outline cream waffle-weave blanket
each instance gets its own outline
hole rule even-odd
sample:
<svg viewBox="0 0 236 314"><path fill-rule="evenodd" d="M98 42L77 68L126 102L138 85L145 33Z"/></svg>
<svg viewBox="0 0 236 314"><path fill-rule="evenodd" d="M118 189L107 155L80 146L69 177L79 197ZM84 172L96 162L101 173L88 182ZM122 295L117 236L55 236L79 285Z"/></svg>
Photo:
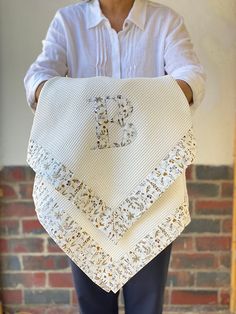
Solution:
<svg viewBox="0 0 236 314"><path fill-rule="evenodd" d="M193 162L196 146L192 126L191 111L186 98L175 80L170 75L158 78L115 79L106 77L80 78L68 78L56 77L49 80L43 87L35 115L28 145L27 161L36 173L34 184L33 195L38 218L48 233L67 255L98 285L105 290L116 292L133 276L175 239L190 221L185 176L185 169Z"/></svg>

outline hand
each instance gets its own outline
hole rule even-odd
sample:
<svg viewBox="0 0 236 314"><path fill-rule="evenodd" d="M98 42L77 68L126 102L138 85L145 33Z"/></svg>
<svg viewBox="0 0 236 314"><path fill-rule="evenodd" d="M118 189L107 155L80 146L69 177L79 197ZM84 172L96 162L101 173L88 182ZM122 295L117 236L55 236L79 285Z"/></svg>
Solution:
<svg viewBox="0 0 236 314"><path fill-rule="evenodd" d="M44 81L40 83L37 88L35 92L35 101L37 104L39 97L40 93L43 87L46 82L47 81Z"/></svg>
<svg viewBox="0 0 236 314"><path fill-rule="evenodd" d="M190 105L193 104L193 93L191 88L185 81L181 80L176 80L178 84L182 90L186 97L188 101L188 102Z"/></svg>

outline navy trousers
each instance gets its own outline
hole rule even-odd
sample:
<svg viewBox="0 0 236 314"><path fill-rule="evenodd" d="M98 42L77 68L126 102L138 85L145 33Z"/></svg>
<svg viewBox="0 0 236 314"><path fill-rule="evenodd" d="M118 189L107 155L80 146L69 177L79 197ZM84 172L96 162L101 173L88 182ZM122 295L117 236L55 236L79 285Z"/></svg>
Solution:
<svg viewBox="0 0 236 314"><path fill-rule="evenodd" d="M123 291L125 307L125 314L162 314L163 306L164 291L167 277L172 244L170 244L158 255L126 283L123 287ZM79 304L80 314L118 314L118 301L119 291L116 293L110 292L108 293L93 282L75 263L70 260L71 264L73 278Z"/></svg>

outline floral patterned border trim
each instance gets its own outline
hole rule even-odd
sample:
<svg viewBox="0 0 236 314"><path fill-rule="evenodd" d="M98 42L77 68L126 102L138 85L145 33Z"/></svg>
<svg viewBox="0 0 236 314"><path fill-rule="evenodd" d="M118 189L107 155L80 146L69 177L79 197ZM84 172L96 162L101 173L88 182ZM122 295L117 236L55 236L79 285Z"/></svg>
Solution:
<svg viewBox="0 0 236 314"><path fill-rule="evenodd" d="M128 229L144 212L148 210L152 205L186 169L193 161L196 153L196 142L193 134L193 130L191 127L186 134L160 163L132 192L119 206L117 210L118 214L115 220L113 234L117 237L115 242L117 242Z"/></svg>
<svg viewBox="0 0 236 314"><path fill-rule="evenodd" d="M133 276L156 256L166 247L178 237L191 220L188 208L188 202L186 201L173 211L172 215L167 216L156 228L152 230L130 250L117 261L113 261L112 256L106 253L96 241L68 214L65 208L60 208L50 192L45 185L43 180L40 176L36 175L33 193L38 217L39 220L49 234L59 246L91 279L94 282L107 292L112 291L115 293Z"/></svg>
<svg viewBox="0 0 236 314"><path fill-rule="evenodd" d="M104 201L95 194L95 192L82 181L74 177L74 174L64 165L55 159L49 152L45 151L43 147L39 145L31 138L28 148L27 161L37 174L41 176L55 188L59 192L69 200L79 209L86 214L88 218L97 228L105 233L108 238L116 244L123 235L160 196L192 162L195 156L195 152L196 144L192 128L190 128L186 134L160 163L131 193L116 209L112 209L106 205Z"/></svg>

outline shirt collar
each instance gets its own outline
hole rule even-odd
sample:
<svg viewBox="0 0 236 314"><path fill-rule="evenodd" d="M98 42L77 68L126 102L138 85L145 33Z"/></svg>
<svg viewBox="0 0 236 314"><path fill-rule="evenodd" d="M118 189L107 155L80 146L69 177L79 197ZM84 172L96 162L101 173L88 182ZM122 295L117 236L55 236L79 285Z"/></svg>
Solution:
<svg viewBox="0 0 236 314"><path fill-rule="evenodd" d="M146 13L147 1L145 0L135 0L135 1L125 21L130 21L140 28L142 30L144 30L146 21ZM99 0L93 0L87 4L87 28L89 29L97 26L102 21L107 19L103 14L100 7Z"/></svg>

